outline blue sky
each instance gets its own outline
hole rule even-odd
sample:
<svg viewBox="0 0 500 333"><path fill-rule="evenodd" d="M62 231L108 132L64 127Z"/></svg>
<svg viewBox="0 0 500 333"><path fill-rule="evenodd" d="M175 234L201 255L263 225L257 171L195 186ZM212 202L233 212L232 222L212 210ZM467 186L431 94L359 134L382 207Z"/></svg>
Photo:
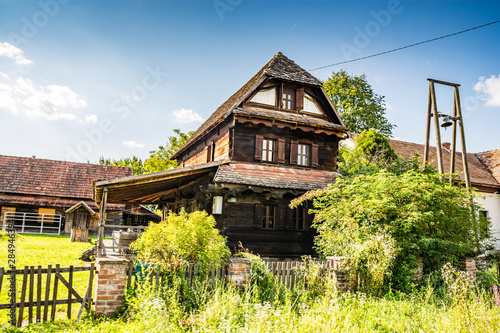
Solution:
<svg viewBox="0 0 500 333"><path fill-rule="evenodd" d="M97 162L99 157L120 158L135 155L145 159L149 151L166 142L173 129L194 130L226 99L257 72L268 61L279 51L307 70L399 47L448 34L500 19L500 1L292 1L225 0L189 1L108 1L46 0L34 1L0 0L0 154L77 161ZM376 93L386 96L388 121L397 125L393 136L412 142L424 142L429 77L461 84L460 88L468 151L477 152L500 148L500 23L478 30L382 56L310 72L321 80L327 79L333 71L344 69L356 75L365 74ZM453 93L450 88L438 87L438 108L444 113L451 112ZM451 130L442 132L444 141L451 141Z"/></svg>

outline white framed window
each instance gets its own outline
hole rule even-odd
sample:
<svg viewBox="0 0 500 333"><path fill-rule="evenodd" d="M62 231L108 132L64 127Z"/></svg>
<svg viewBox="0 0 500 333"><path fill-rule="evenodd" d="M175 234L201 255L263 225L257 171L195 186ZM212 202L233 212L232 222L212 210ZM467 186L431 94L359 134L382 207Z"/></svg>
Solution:
<svg viewBox="0 0 500 333"><path fill-rule="evenodd" d="M284 86L283 88L282 95L282 108L293 110L295 109L295 89L288 87Z"/></svg>
<svg viewBox="0 0 500 333"><path fill-rule="evenodd" d="M276 147L276 140L268 139L263 139L262 142L262 161L267 161L271 162L275 161Z"/></svg>
<svg viewBox="0 0 500 333"><path fill-rule="evenodd" d="M300 165L305 166L309 166L310 164L310 156L309 158L310 152L310 145L306 144L301 144L299 143L297 147L298 148L297 153L297 164Z"/></svg>

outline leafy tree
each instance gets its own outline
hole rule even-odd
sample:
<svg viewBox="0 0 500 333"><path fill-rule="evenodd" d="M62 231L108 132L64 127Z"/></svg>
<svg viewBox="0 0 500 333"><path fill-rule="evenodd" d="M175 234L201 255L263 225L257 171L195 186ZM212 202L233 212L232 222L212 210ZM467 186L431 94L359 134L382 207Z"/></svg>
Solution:
<svg viewBox="0 0 500 333"><path fill-rule="evenodd" d="M133 174L135 175L142 174L145 172L144 163L141 159L134 156L131 158L126 158L117 160L107 159L101 156L99 160L99 164L104 165L111 165L118 166L131 167L133 170Z"/></svg>
<svg viewBox="0 0 500 333"><path fill-rule="evenodd" d="M416 170L411 170L399 175L384 171L373 174L339 179L333 184L322 190L308 193L291 204L295 206L306 200L313 200L315 217L313 225L319 232L315 240L316 250L323 256L334 255L353 257L354 266L368 285L380 286L380 272L397 288L406 290L412 282L412 272L417 266L419 257L423 259L424 269L428 272L439 269L446 262L457 263L459 258L482 252L491 245L491 235L481 235L481 227L476 213L478 209L470 209L474 194L462 187L451 185L434 173L429 174ZM370 272L370 265L382 265L378 271Z"/></svg>
<svg viewBox="0 0 500 333"><path fill-rule="evenodd" d="M378 173L382 169L397 175L404 173L410 170L419 170L421 166L418 155L408 160L398 157L391 146L388 138L374 129L362 131L362 133L355 138L356 146L352 149L341 145L339 152L339 159L338 170L343 176L350 177L363 174L366 175ZM437 172L436 168L432 165L428 165L421 171L425 173L433 173Z"/></svg>
<svg viewBox="0 0 500 333"><path fill-rule="evenodd" d="M131 245L138 255L138 259L147 262L159 264L168 267L172 265L178 267L186 263L197 263L209 266L216 266L222 264L230 254L226 244L226 240L215 227L216 223L214 217L205 212L198 211L188 214L183 210L178 214L170 213L165 221L158 223L151 223L141 237Z"/></svg>
<svg viewBox="0 0 500 333"><path fill-rule="evenodd" d="M185 143L189 138L193 135L194 131L191 131L186 134L180 131L180 129L174 129L175 136L170 136L166 145L160 145L157 150L153 150L149 152L150 156L144 163L145 169L149 172L154 172L159 171L166 170L177 167L177 160L171 160L171 158Z"/></svg>
<svg viewBox="0 0 500 333"><path fill-rule="evenodd" d="M330 78L323 82L323 86L347 127L353 132L360 133L365 130L374 129L378 130L382 134L390 136L395 125L389 123L385 115L384 96L379 95L374 93L370 84L368 83L364 74L360 76L350 75L343 69L338 72L333 72Z"/></svg>
<svg viewBox="0 0 500 333"><path fill-rule="evenodd" d="M177 150L179 150L192 135L194 131L186 133L181 132L180 129L174 129L175 136L170 136L166 145L161 145L155 150L150 151L150 157L143 161L135 156L131 158L126 158L117 160L111 159L105 159L104 157L100 157L99 164L104 165L110 165L132 167L133 169L133 174L135 175L166 170L177 167L177 160L170 160Z"/></svg>

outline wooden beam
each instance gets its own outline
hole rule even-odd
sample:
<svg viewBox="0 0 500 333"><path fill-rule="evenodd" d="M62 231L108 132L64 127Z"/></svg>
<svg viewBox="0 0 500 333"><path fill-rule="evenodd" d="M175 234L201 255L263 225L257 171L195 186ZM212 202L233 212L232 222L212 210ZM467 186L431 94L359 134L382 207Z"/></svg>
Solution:
<svg viewBox="0 0 500 333"><path fill-rule="evenodd" d="M107 187L104 187L103 190L102 199L100 204L99 227L97 250L97 256L100 257L105 256L104 237L104 229L106 210L108 191Z"/></svg>
<svg viewBox="0 0 500 333"><path fill-rule="evenodd" d="M444 81L428 78L427 80L431 82L432 82L436 83L450 86L455 87L459 87L460 85L461 84L452 83Z"/></svg>

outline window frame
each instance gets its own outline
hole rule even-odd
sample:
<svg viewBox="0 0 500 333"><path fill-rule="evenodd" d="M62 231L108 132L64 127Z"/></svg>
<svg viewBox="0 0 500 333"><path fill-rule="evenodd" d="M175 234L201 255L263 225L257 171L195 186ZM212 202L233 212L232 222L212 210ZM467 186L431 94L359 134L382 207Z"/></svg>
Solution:
<svg viewBox="0 0 500 333"><path fill-rule="evenodd" d="M297 144L297 165L302 166L308 167L311 166L311 144L307 143L299 142ZM304 150L304 147L306 151L305 153L301 152L301 146ZM304 161L305 159L305 163L301 163Z"/></svg>
<svg viewBox="0 0 500 333"><path fill-rule="evenodd" d="M280 91L280 103L279 107L282 109L291 110L295 111L296 109L296 94L297 88L290 85L284 84L282 84ZM286 95L288 96L289 94L290 98L291 99L285 98L285 93L287 90L291 93ZM285 103L290 104L285 106Z"/></svg>
<svg viewBox="0 0 500 333"><path fill-rule="evenodd" d="M298 207L297 207L293 210L293 214L294 230L299 231L307 231L308 229L308 216L306 207L300 206ZM302 225L302 228L299 228L300 224Z"/></svg>
<svg viewBox="0 0 500 333"><path fill-rule="evenodd" d="M275 230L276 228L276 215L277 207L276 205L266 204L262 204L262 208L261 229L264 230ZM272 218L272 227L269 227L269 219ZM270 212L269 212L272 207L272 215L271 217Z"/></svg>
<svg viewBox="0 0 500 333"><path fill-rule="evenodd" d="M263 137L262 142L262 159L260 159L264 162L276 162L277 158L278 151L278 147L277 146L278 140L266 137ZM273 147L272 149L269 149L269 143L272 143ZM271 152L272 154L271 159L268 159Z"/></svg>

